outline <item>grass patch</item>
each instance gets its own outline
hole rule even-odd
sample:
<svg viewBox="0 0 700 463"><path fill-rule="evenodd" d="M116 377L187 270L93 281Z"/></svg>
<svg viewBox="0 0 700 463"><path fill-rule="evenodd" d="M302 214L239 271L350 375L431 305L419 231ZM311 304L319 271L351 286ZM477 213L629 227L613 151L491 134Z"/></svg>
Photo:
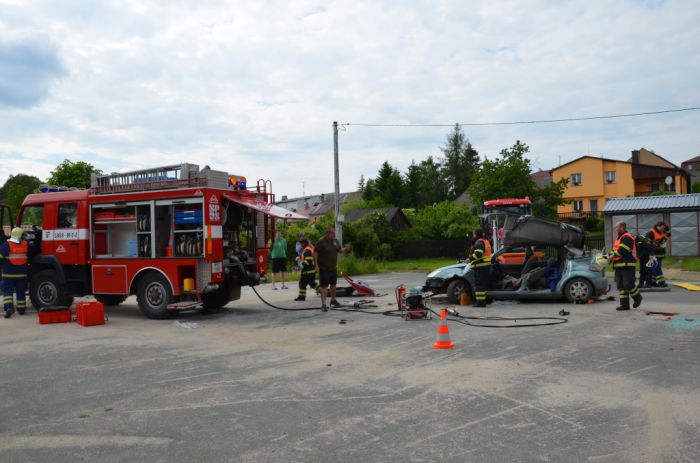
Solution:
<svg viewBox="0 0 700 463"><path fill-rule="evenodd" d="M344 272L350 275L361 275L379 273L379 268L378 263L373 259L368 259L358 258L349 253L338 260L338 268L339 272Z"/></svg>
<svg viewBox="0 0 700 463"><path fill-rule="evenodd" d="M411 259L381 262L379 264L379 271L384 272L396 272L419 271L428 273L438 268L457 263L457 258L420 258L418 259Z"/></svg>
<svg viewBox="0 0 700 463"><path fill-rule="evenodd" d="M700 272L700 257L695 256L685 257L674 257L673 256L664 258L663 263L663 268L676 269L687 271Z"/></svg>

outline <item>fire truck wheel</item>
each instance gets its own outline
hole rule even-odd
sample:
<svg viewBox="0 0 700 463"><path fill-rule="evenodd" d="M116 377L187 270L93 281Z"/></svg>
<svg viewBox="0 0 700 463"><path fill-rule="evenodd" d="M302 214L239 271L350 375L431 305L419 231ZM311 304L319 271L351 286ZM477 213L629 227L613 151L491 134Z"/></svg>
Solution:
<svg viewBox="0 0 700 463"><path fill-rule="evenodd" d="M100 302L106 306L117 306L126 300L126 296L119 295L105 294L95 294L95 299Z"/></svg>
<svg viewBox="0 0 700 463"><path fill-rule="evenodd" d="M167 307L173 300L173 295L168 281L165 277L158 273L150 273L142 277L136 293L139 308L149 319L165 319L170 317L172 312Z"/></svg>
<svg viewBox="0 0 700 463"><path fill-rule="evenodd" d="M65 293L65 287L61 285L54 271L50 270L42 270L32 277L30 284L30 299L32 304L37 310L44 307L53 307L72 304L73 298Z"/></svg>

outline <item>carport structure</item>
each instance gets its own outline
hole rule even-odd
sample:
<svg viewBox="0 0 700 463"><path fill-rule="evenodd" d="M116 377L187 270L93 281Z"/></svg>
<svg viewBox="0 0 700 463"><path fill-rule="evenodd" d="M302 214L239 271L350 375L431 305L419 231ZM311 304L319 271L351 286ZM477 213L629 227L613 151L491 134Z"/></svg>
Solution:
<svg viewBox="0 0 700 463"><path fill-rule="evenodd" d="M672 256L700 256L700 194L687 194L685 195L671 195L621 198L613 198L608 200L604 209L606 249L610 250L615 239L613 227L616 222L623 221L627 223L628 230L633 234L644 234L659 221L663 221L670 226L672 234L666 251Z"/></svg>

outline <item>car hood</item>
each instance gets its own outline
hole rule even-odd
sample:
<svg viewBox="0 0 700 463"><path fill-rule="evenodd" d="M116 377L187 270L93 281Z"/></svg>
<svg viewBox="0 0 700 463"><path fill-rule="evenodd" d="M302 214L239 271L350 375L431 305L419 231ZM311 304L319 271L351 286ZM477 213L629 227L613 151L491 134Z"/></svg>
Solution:
<svg viewBox="0 0 700 463"><path fill-rule="evenodd" d="M520 216L510 230L506 230L503 245L516 247L521 246L545 246L549 245L558 246L565 246L582 249L584 245L585 238L585 234L583 230L572 225L533 216Z"/></svg>
<svg viewBox="0 0 700 463"><path fill-rule="evenodd" d="M439 277L443 278L447 276L452 275L459 273L463 273L469 265L468 263L459 263L439 268L435 270L428 274L428 278L432 278Z"/></svg>

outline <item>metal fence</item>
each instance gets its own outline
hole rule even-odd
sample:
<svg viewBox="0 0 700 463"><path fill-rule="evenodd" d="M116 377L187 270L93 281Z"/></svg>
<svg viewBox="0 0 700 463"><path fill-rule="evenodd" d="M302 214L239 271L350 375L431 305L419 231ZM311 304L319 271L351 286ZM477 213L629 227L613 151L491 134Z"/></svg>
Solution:
<svg viewBox="0 0 700 463"><path fill-rule="evenodd" d="M395 250L395 258L404 259L449 257L457 259L465 257L471 244L470 240L419 240L407 242Z"/></svg>
<svg viewBox="0 0 700 463"><path fill-rule="evenodd" d="M560 221L569 222L574 222L583 221L589 218L603 219L603 211L574 211L576 212L564 213L559 213L558 217Z"/></svg>
<svg viewBox="0 0 700 463"><path fill-rule="evenodd" d="M602 250L605 246L605 237L597 237L593 238L587 237L584 246L585 250Z"/></svg>

